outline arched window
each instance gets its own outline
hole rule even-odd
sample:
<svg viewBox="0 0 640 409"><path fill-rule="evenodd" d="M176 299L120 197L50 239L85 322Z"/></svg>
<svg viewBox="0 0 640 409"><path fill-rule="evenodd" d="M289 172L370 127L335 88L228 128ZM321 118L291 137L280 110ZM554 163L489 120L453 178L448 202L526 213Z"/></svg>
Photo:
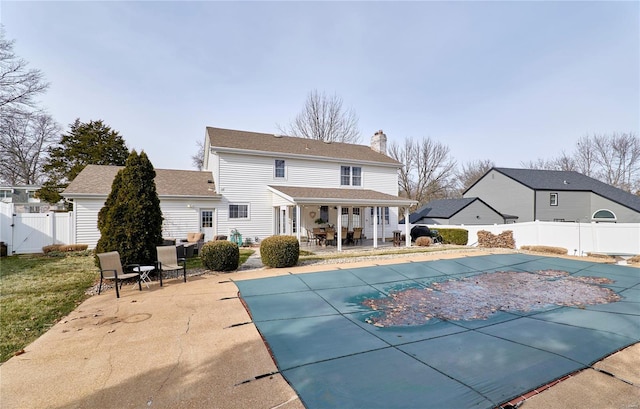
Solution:
<svg viewBox="0 0 640 409"><path fill-rule="evenodd" d="M616 218L615 214L611 211L606 209L600 209L593 214L592 219L592 220L596 221L609 222L615 222Z"/></svg>

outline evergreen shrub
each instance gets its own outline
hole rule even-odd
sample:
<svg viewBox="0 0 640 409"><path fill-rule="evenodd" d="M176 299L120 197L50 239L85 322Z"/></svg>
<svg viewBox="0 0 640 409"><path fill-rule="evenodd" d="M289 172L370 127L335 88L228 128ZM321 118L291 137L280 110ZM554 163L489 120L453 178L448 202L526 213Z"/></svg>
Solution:
<svg viewBox="0 0 640 409"><path fill-rule="evenodd" d="M456 228L439 228L437 229L443 240L443 244L467 245L468 241L468 231L464 229Z"/></svg>
<svg viewBox="0 0 640 409"><path fill-rule="evenodd" d="M237 244L226 240L219 240L215 241L210 241L204 244L200 251L200 256L203 266L208 269L214 271L232 271L237 270L239 263L239 249Z"/></svg>
<svg viewBox="0 0 640 409"><path fill-rule="evenodd" d="M144 151L139 154L134 150L129 156L123 169L119 171L114 179L111 192L107 198L103 207L98 214L98 226L101 236L96 246L96 253L119 251L122 265L132 264L153 265L157 257L156 246L163 244L162 231L162 224L163 218L155 183L156 172Z"/></svg>
<svg viewBox="0 0 640 409"><path fill-rule="evenodd" d="M300 252L299 242L294 236L272 236L264 239L261 244L260 249L261 258L262 262L265 266L277 268L289 267L297 265Z"/></svg>

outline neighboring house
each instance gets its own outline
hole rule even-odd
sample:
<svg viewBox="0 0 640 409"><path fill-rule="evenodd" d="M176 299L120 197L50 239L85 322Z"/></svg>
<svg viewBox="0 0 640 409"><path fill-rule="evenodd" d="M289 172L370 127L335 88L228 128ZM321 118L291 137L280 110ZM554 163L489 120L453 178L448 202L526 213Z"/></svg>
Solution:
<svg viewBox="0 0 640 409"><path fill-rule="evenodd" d="M160 169L155 169L156 174L155 181L163 215L163 233L164 237L186 238L188 232L194 232L203 231L207 240L213 239L213 214L220 201L220 196L216 193L210 172ZM94 248L100 236L97 226L98 214L111 190L112 183L121 166L88 165L69 185L63 193L64 197L73 201L75 233L75 243L88 244L90 248Z"/></svg>
<svg viewBox="0 0 640 409"><path fill-rule="evenodd" d="M464 198L479 198L489 206L500 213L517 216L517 222L539 221L596 222L640 223L640 197L609 185L574 171L559 171L501 168L492 168L462 194Z"/></svg>
<svg viewBox="0 0 640 409"><path fill-rule="evenodd" d="M181 238L191 231L205 231L205 240L211 240L214 235L230 235L235 229L246 238L259 241L269 236L281 234L303 237L314 227L318 226L315 221L321 218L328 224L350 228L363 227L363 233L367 238L391 238L398 222L398 207L409 207L417 202L398 197L398 170L403 165L386 155L386 135L380 131L373 136L371 146L340 143L328 143L316 140L207 127L205 138L204 172L156 169L156 183L164 219L163 236ZM100 236L97 230L97 215L111 189L111 184L120 167L88 165L63 192L63 197L73 200L76 222L76 242L94 246Z"/></svg>
<svg viewBox="0 0 640 409"><path fill-rule="evenodd" d="M57 206L42 202L36 197L36 193L40 186L34 185L23 185L21 186L0 186L0 201L7 203L13 203L14 207L13 208L15 213L45 213L57 209Z"/></svg>
<svg viewBox="0 0 640 409"><path fill-rule="evenodd" d="M409 220L410 224L449 225L459 225L502 224L513 222L515 218L512 216L505 216L490 206L480 198L470 197L472 198L448 199L434 200L429 203L410 215ZM403 219L400 223L404 223Z"/></svg>

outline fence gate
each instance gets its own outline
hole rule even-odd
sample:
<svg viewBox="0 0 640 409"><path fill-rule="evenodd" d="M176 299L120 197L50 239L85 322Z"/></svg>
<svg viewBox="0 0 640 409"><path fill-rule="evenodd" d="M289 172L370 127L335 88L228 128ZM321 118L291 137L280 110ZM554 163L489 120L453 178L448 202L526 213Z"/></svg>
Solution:
<svg viewBox="0 0 640 409"><path fill-rule="evenodd" d="M72 234L72 213L13 213L13 207L3 203L0 224L1 231L0 238L7 246L9 255L15 254L36 253L42 252L42 247L53 244L68 244L72 242L71 232Z"/></svg>

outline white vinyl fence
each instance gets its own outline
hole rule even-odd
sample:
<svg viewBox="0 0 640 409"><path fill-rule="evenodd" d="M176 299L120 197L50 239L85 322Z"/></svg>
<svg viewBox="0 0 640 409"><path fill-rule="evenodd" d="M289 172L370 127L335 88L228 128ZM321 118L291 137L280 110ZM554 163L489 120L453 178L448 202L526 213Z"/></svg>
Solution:
<svg viewBox="0 0 640 409"><path fill-rule="evenodd" d="M567 248L569 255L586 255L586 253L599 253L615 255L640 255L640 223L579 223L557 222L536 222L495 225L429 226L436 229L459 227L469 231L469 240L468 245L477 245L477 232L481 230L488 231L493 234L498 234L508 230L513 231L516 247L519 248L524 245L540 245Z"/></svg>
<svg viewBox="0 0 640 409"><path fill-rule="evenodd" d="M542 245L566 248L569 255L586 255L586 253L601 253L617 255L640 255L640 223L587 223L541 222L532 222L497 225L471 225L467 226L441 225L430 225L431 229L460 227L469 231L469 246L477 246L477 231L484 230L497 234L507 230L512 230L517 249L524 245ZM63 213L14 213L13 205L0 202L0 240L8 246L8 254L39 253L44 246L54 244L73 244L74 240L73 212ZM400 230L404 230L403 224Z"/></svg>
<svg viewBox="0 0 640 409"><path fill-rule="evenodd" d="M7 254L41 253L43 247L52 244L68 244L73 243L73 212L61 213L15 213L13 204L0 203L0 241L4 242L7 247Z"/></svg>

